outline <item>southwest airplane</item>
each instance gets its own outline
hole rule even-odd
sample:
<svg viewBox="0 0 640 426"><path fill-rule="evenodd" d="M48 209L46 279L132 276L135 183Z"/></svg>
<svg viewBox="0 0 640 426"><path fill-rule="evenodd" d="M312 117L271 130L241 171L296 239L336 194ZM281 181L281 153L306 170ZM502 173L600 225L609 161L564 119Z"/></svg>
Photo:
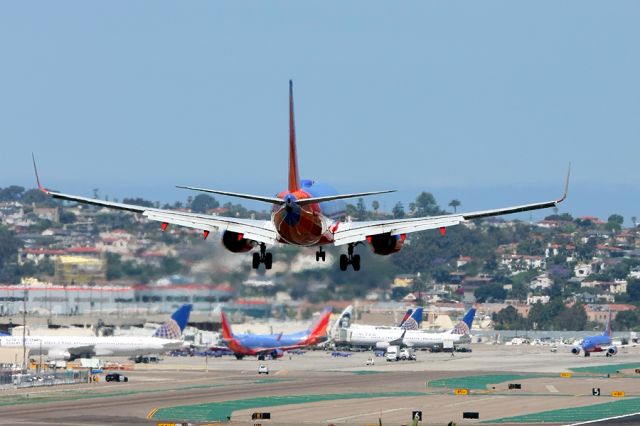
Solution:
<svg viewBox="0 0 640 426"><path fill-rule="evenodd" d="M611 313L609 313L609 317L604 331L601 335L589 336L585 337L580 345L573 347L571 351L573 354L578 355L583 352L585 357L589 357L592 352L605 352L606 356L609 357L617 354L618 350L616 346L612 345Z"/></svg>
<svg viewBox="0 0 640 426"><path fill-rule="evenodd" d="M177 186L180 188L264 202L272 205L271 220L255 220L167 210L89 198L52 191L41 187L34 159L34 167L39 190L55 198L139 213L146 218L160 222L163 231L171 224L202 230L205 240L212 230L220 230L224 247L234 253L249 252L258 246L259 252L253 252L252 267L257 270L262 263L267 270L272 268L272 253L267 252L266 246L279 243L305 247L317 247L316 261L325 260L324 245L346 246L347 253L340 256L340 269L345 272L350 264L356 272L361 268L360 256L353 251L357 244L368 243L375 254L388 255L397 252L403 247L407 234L437 228L444 236L446 227L457 225L469 220L553 207L562 202L567 196L569 174L568 172L563 196L556 200L489 210L424 217L354 222L345 219L345 204L340 200L393 192L393 190L340 194L328 185L317 181L299 178L298 170L292 81L289 85L289 154L288 187L274 196L253 195L189 186Z"/></svg>
<svg viewBox="0 0 640 426"><path fill-rule="evenodd" d="M391 345L405 346L415 348L427 348L439 346L443 347L446 341L454 344L467 343L470 341L469 334L477 308L472 307L465 315L462 321L455 325L453 329L443 332L437 333L424 331L416 329L406 329L395 327L350 327L347 331L344 341L335 343L343 343L354 346L374 347L378 349L385 349Z"/></svg>
<svg viewBox="0 0 640 426"><path fill-rule="evenodd" d="M79 358L90 358L96 356L132 356L154 354L182 348L185 344L180 335L186 326L193 305L187 304L182 306L162 325L156 331L152 337L128 336L59 336L53 335L25 336L25 345L30 351L30 355L44 355L50 360L73 360ZM1 336L0 341L0 347L23 347L23 338L19 336Z"/></svg>
<svg viewBox="0 0 640 426"><path fill-rule="evenodd" d="M239 361L245 356L257 356L259 360L264 360L268 355L273 359L282 357L285 351L303 348L321 343L327 340L327 329L331 313L331 309L327 308L323 312L321 316L316 323L306 330L290 334L270 334L264 335L242 334L234 334L223 311L221 314L223 334L223 339L227 345L226 349L230 349Z"/></svg>

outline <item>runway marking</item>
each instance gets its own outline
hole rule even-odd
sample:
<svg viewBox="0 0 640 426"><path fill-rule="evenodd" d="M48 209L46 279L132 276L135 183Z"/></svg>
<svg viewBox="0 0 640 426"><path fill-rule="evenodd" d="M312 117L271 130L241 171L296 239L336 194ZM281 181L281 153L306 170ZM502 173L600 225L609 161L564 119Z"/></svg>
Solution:
<svg viewBox="0 0 640 426"><path fill-rule="evenodd" d="M559 392L557 388L555 386L551 385L545 385L546 389L550 392L553 393L557 393Z"/></svg>
<svg viewBox="0 0 640 426"><path fill-rule="evenodd" d="M583 425L601 422L603 421L614 420L628 417L638 415L640 415L640 412L635 412L637 413L634 413L622 415L610 417L598 419L575 423L566 426L574 426Z"/></svg>
<svg viewBox="0 0 640 426"><path fill-rule="evenodd" d="M155 408L154 408L147 414L146 418L148 419L152 419L153 415L157 412L159 408L157 407Z"/></svg>
<svg viewBox="0 0 640 426"><path fill-rule="evenodd" d="M403 410L408 410L408 408L397 408L395 409L391 409L385 410L366 413L355 415L337 418L330 419L324 420L327 422L335 422L362 417L378 414L388 413Z"/></svg>
<svg viewBox="0 0 640 426"><path fill-rule="evenodd" d="M496 395L491 397L476 399L469 399L465 401L452 404L446 405L446 407L451 407L466 404L470 403L470 401L473 401L474 403L480 401L489 400L499 398L503 398L506 396L500 396Z"/></svg>

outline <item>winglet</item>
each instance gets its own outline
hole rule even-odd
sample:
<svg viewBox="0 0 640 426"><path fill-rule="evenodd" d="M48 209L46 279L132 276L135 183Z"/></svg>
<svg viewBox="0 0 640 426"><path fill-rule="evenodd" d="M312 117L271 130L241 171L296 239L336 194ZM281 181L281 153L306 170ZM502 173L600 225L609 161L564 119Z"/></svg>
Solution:
<svg viewBox="0 0 640 426"><path fill-rule="evenodd" d="M566 198L568 194L569 185L571 169L571 163L569 163L564 188L564 192L561 198L556 201L556 203L560 203L564 201Z"/></svg>
<svg viewBox="0 0 640 426"><path fill-rule="evenodd" d="M39 190L45 193L49 193L48 192L41 184L39 178L37 167L36 165L34 153L32 153L32 158L37 185Z"/></svg>

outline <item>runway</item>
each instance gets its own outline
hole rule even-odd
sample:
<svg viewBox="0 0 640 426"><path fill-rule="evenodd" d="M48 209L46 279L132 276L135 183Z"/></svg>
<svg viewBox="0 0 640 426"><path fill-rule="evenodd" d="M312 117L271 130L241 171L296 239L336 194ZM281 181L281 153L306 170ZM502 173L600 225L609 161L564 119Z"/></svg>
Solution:
<svg viewBox="0 0 640 426"><path fill-rule="evenodd" d="M345 358L335 358L324 352L313 352L266 362L271 370L268 376L257 374L258 361L250 359L239 361L228 357L217 359L166 357L160 364L138 365L135 371L125 372L131 380L127 383L97 383L5 392L0 401L0 424L77 425L118 424L156 424L160 422L184 420L197 424L230 419L230 425L254 425L250 415L255 412L269 412L272 419L261 424L316 425L341 424L410 424L412 411L422 411L426 425L444 424L454 420L458 424L563 424L586 420L577 417L591 414L590 410L607 418L640 404L640 376L634 370L634 364L640 365L639 349L624 350L617 357L576 357L564 350L554 354L544 347L518 347L474 345L474 353L450 355L418 352L418 362L388 363L377 357L375 366L364 366L371 353L357 353ZM466 420L461 417L465 411L479 413L480 420ZM468 389L469 395L454 395L454 388ZM521 390L508 390L508 383L520 383ZM611 397L613 391L625 391L624 398ZM600 388L600 397L592 396L592 388ZM560 376L575 369L570 378Z"/></svg>

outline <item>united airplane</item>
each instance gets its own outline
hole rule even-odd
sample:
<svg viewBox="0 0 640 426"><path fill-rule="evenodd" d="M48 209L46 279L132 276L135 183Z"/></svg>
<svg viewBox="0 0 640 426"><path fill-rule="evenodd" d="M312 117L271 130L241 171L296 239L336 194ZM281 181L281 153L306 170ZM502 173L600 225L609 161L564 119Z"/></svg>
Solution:
<svg viewBox="0 0 640 426"><path fill-rule="evenodd" d="M73 360L79 358L90 358L96 356L132 356L162 353L171 350L183 348L186 344L181 338L182 332L186 326L192 309L192 304L181 305L168 320L157 329L153 336L75 336L51 335L25 336L24 344L30 351L31 355L44 355L50 360ZM0 341L0 347L23 347L23 342L23 336L1 336Z"/></svg>
<svg viewBox="0 0 640 426"><path fill-rule="evenodd" d="M341 194L325 183L308 179L300 179L297 158L296 137L292 81L289 85L289 150L288 187L274 196L253 195L191 186L178 186L179 188L263 202L272 205L271 220L258 220L218 216L153 208L90 198L48 190L41 187L36 168L36 177L39 189L55 198L133 212L160 223L163 231L171 224L200 230L205 240L214 229L220 231L223 246L228 250L235 253L249 252L257 248L253 254L252 267L257 270L263 263L266 269L271 269L273 260L272 252L267 251L267 245L286 244L304 247L316 247L316 261L325 260L324 246L332 245L346 248L346 252L340 255L339 263L341 271L346 271L350 265L357 272L361 266L360 255L353 253L357 244L368 244L374 253L381 255L389 255L401 250L408 234L437 228L444 236L446 228L475 219L554 207L566 199L569 177L568 173L563 196L555 200L489 210L424 217L366 221L351 221L346 217L344 200L395 191L391 190Z"/></svg>
<svg viewBox="0 0 640 426"><path fill-rule="evenodd" d="M265 334L261 335L253 334L234 334L224 312L221 313L222 323L223 338L228 348L233 352L237 359L241 359L245 356L255 356L262 360L269 356L273 359L282 357L285 351L299 349L319 344L327 340L327 329L331 313L331 309L325 309L317 322L306 330L290 334Z"/></svg>
<svg viewBox="0 0 640 426"><path fill-rule="evenodd" d="M604 352L607 357L617 354L618 350L616 346L612 344L611 314L609 311L609 317L604 331L601 335L589 336L585 337L580 345L573 347L571 350L573 354L578 355L582 352L586 358L593 352Z"/></svg>

